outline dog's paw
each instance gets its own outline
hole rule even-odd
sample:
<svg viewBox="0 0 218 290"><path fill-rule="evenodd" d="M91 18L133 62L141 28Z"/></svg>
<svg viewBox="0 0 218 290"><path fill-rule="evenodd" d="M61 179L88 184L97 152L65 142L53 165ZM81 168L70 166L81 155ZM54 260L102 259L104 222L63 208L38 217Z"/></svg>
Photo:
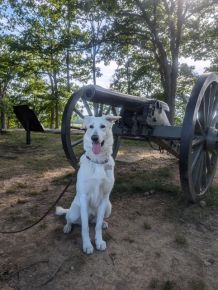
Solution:
<svg viewBox="0 0 218 290"><path fill-rule="evenodd" d="M105 221L103 221L102 228L102 229L106 230L104 229L108 229L108 223Z"/></svg>
<svg viewBox="0 0 218 290"><path fill-rule="evenodd" d="M106 242L103 240L97 241L96 239L96 249L100 251L102 251L106 250Z"/></svg>
<svg viewBox="0 0 218 290"><path fill-rule="evenodd" d="M72 228L72 227L70 224L66 224L63 229L63 232L66 234L70 232Z"/></svg>
<svg viewBox="0 0 218 290"><path fill-rule="evenodd" d="M92 246L91 242L89 243L87 243L83 244L83 252L88 255L92 254L94 250L93 246Z"/></svg>

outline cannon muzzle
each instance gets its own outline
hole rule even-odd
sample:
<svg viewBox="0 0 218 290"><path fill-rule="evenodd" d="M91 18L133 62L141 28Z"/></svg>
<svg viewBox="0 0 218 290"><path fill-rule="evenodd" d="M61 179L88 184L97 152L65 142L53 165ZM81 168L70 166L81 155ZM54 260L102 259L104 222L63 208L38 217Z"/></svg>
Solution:
<svg viewBox="0 0 218 290"><path fill-rule="evenodd" d="M130 95L120 93L109 89L105 89L99 86L89 85L82 88L83 92L83 96L85 97L87 101L91 101L95 103L100 103L110 105L116 107L123 107L128 110L138 112L144 109L145 104L148 100L145 98L137 97Z"/></svg>

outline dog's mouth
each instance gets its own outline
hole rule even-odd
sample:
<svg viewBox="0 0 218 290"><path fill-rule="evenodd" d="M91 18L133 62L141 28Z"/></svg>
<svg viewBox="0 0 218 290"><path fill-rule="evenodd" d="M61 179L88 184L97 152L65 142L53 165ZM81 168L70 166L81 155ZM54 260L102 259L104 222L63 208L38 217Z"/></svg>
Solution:
<svg viewBox="0 0 218 290"><path fill-rule="evenodd" d="M92 150L94 154L99 154L101 151L101 149L104 144L104 139L101 143L97 141L98 142L93 142L92 145Z"/></svg>

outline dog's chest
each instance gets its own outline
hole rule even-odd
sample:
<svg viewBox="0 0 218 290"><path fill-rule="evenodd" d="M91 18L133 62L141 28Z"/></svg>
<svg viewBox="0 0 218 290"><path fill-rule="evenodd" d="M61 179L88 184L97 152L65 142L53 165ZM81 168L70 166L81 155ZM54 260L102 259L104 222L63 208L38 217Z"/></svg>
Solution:
<svg viewBox="0 0 218 290"><path fill-rule="evenodd" d="M110 194L112 188L114 183L113 166L110 164L89 164L89 168L86 167L86 176L84 176L83 175L85 184L87 195L89 201L89 205L93 208L97 208L102 200L102 199L106 198L106 195Z"/></svg>
<svg viewBox="0 0 218 290"><path fill-rule="evenodd" d="M90 186L90 190L92 187L92 190L99 192L103 192L108 191L107 189L110 184L113 183L113 176L112 165L109 169L105 166L109 166L107 165L98 165L92 167L91 173L88 177L88 186Z"/></svg>

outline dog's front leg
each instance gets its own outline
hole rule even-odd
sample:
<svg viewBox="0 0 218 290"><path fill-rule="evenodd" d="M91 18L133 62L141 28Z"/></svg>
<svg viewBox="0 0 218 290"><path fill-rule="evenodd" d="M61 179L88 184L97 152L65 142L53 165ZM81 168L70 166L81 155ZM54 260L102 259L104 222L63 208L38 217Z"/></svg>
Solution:
<svg viewBox="0 0 218 290"><path fill-rule="evenodd" d="M102 227L105 215L106 209L109 201L104 199L101 203L98 208L97 215L96 225L95 230L95 237L96 249L102 251L106 249L106 243L102 238Z"/></svg>
<svg viewBox="0 0 218 290"><path fill-rule="evenodd" d="M90 240L89 233L88 213L88 201L86 195L82 195L80 199L81 218L82 232L83 249L84 253L88 254L92 254L94 249L93 248L92 244Z"/></svg>

